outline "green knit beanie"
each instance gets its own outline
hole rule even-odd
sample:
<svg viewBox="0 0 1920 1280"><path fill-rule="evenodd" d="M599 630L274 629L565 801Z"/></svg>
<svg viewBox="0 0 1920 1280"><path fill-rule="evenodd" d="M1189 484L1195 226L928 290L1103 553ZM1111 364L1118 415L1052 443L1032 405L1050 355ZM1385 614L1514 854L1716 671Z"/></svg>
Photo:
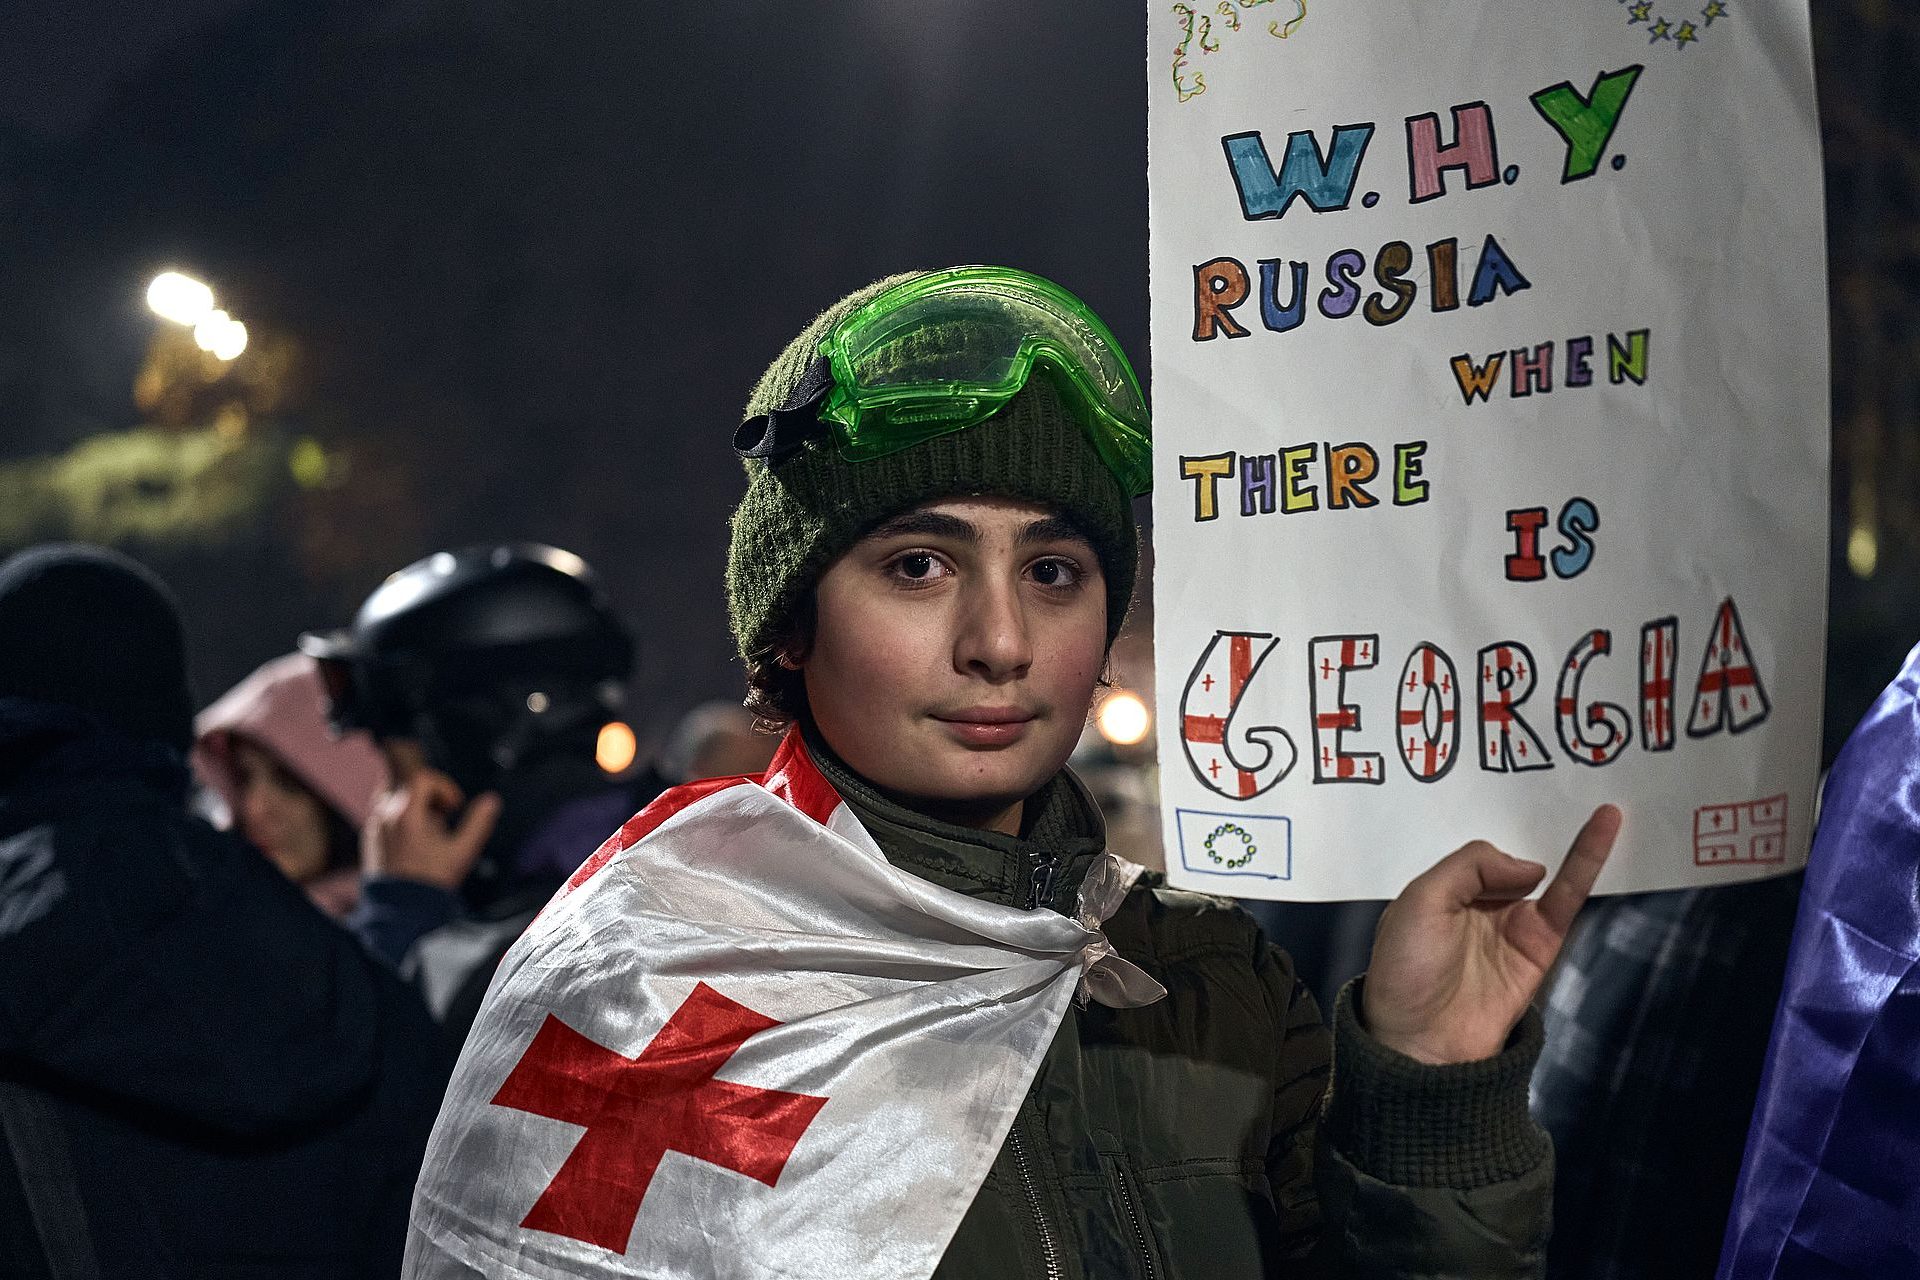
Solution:
<svg viewBox="0 0 1920 1280"><path fill-rule="evenodd" d="M866 532L895 515L929 501L968 495L1024 499L1056 509L1087 534L1101 562L1108 593L1108 642L1118 634L1130 603L1139 552L1130 501L1043 369L998 412L970 427L870 460L847 462L825 435L808 440L799 451L779 460L746 459L748 490L733 514L726 581L731 626L744 659L763 652L825 569ZM752 393L743 418L753 418L787 402L833 326L865 302L919 272L883 279L844 298L817 317L773 362ZM964 342L967 334L955 325L954 341Z"/></svg>

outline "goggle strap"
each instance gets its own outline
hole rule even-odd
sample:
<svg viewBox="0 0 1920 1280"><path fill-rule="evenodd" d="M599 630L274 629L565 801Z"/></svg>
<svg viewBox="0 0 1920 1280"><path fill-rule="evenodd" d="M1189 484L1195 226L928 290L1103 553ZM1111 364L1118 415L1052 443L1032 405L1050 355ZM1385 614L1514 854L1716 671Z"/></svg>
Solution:
<svg viewBox="0 0 1920 1280"><path fill-rule="evenodd" d="M816 411L834 385L829 359L824 354L815 356L782 404L769 412L746 419L734 434L734 449L740 457L778 460L796 452L810 439L822 433L823 427Z"/></svg>

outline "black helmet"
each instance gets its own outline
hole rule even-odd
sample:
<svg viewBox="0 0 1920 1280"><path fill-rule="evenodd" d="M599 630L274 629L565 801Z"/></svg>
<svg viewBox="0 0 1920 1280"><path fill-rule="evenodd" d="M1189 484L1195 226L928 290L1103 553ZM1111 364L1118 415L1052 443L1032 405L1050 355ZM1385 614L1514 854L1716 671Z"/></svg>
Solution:
<svg viewBox="0 0 1920 1280"><path fill-rule="evenodd" d="M438 552L392 574L367 598L349 629L301 636L298 647L318 661L327 685L334 722L341 728L364 728L377 737L419 739L429 764L449 774L470 796L558 749L580 748L589 760L599 727L620 714L633 664L633 641L607 604L592 571L579 556L539 544L507 544Z"/></svg>

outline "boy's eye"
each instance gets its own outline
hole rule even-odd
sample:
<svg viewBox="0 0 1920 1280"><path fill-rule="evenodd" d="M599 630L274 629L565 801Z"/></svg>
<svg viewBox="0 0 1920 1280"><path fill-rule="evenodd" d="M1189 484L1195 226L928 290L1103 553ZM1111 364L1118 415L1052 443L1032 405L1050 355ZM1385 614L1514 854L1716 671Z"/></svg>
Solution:
<svg viewBox="0 0 1920 1280"><path fill-rule="evenodd" d="M1071 562L1061 558L1047 558L1035 563L1031 571L1036 582L1043 586L1060 587L1076 585L1080 579L1078 567Z"/></svg>
<svg viewBox="0 0 1920 1280"><path fill-rule="evenodd" d="M944 575L945 565L932 552L907 552L894 561L895 570L904 578L915 581L934 580Z"/></svg>

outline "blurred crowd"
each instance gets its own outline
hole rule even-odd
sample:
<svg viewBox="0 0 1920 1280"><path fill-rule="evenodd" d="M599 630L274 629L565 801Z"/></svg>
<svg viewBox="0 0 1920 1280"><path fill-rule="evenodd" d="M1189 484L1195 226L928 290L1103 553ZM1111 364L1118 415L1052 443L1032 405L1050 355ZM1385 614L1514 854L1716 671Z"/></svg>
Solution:
<svg viewBox="0 0 1920 1280"><path fill-rule="evenodd" d="M764 770L775 744L740 706L706 705L691 712L652 759L638 759L624 718L633 642L579 558L543 545L493 546L439 554L392 574L342 630L308 637L194 714L180 614L168 587L126 556L82 545L47 545L0 565L0 970L0 1110L11 1168L0 1180L0 1276L119 1274L127 1258L164 1258L196 1275L195 1260L253 1259L261 1276L394 1274L413 1184L448 1074L500 956L578 865L670 781Z"/></svg>
<svg viewBox="0 0 1920 1280"><path fill-rule="evenodd" d="M548 546L500 545L441 552L393 572L340 630L307 635L195 714L178 609L166 585L119 553L67 543L27 550L0 566L0 964L0 1114L13 1169L0 1179L0 1276L99 1276L102 1257L259 1258L258 1275L393 1275L406 1229L408 1200L451 1068L501 956L579 865L663 788L695 778L760 774L777 744L740 705L700 705L656 748L636 754L625 698L634 642L578 556ZM1547 1047L1534 1080L1534 1110L1559 1147L1553 1277L1711 1274L1733 1193L1800 888L1793 876L1736 889L1617 897L1589 905L1546 995ZM1364 964L1380 904L1250 905L1326 998ZM1154 858L1152 788L1090 734L1074 765L1091 780L1126 855Z"/></svg>

